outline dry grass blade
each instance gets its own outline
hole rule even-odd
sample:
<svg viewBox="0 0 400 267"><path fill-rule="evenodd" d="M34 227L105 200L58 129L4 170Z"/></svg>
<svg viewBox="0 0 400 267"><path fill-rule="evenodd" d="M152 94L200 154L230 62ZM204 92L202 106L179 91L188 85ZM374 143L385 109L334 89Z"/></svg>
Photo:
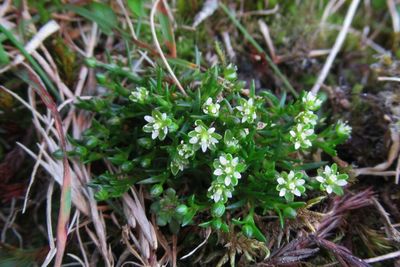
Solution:
<svg viewBox="0 0 400 267"><path fill-rule="evenodd" d="M192 27L196 27L207 18L210 16L217 10L218 6L218 0L206 0L204 3L202 8L200 12L196 14Z"/></svg>
<svg viewBox="0 0 400 267"><path fill-rule="evenodd" d="M368 263L374 263L383 261L391 259L400 257L400 251L396 251L396 252L389 253L387 254L372 258L367 259L363 260Z"/></svg>
<svg viewBox="0 0 400 267"><path fill-rule="evenodd" d="M158 5L159 19L161 23L161 29L163 33L165 46L168 48L170 57L175 58L177 57L176 43L175 40L173 25L173 18L166 1L162 0Z"/></svg>
<svg viewBox="0 0 400 267"><path fill-rule="evenodd" d="M53 20L51 20L43 26L33 38L25 45L25 49L27 53L31 54L33 52L42 44L45 39L60 29L60 26ZM18 55L10 64L2 69L0 69L0 73L2 73L6 71L12 67L19 64L23 62L24 58L24 56L22 55Z"/></svg>
<svg viewBox="0 0 400 267"><path fill-rule="evenodd" d="M61 266L67 239L67 231L71 207L71 173L66 151L66 141L61 118L54 101L37 75L28 65L24 64L25 68L28 70L30 79L33 83L33 87L51 113L55 121L55 125L59 136L60 146L63 152L63 179L61 195L60 206L57 228L57 250L55 262L55 266Z"/></svg>
<svg viewBox="0 0 400 267"><path fill-rule="evenodd" d="M311 90L312 93L317 94L326 78L336 57L344 42L352 21L355 15L355 13L360 2L360 0L353 0L349 8L347 13L341 30L329 55L321 71L315 84Z"/></svg>
<svg viewBox="0 0 400 267"><path fill-rule="evenodd" d="M152 8L150 16L150 23L152 35L157 51L159 54L165 66L172 77L174 81L178 88L184 96L188 96L186 92L177 78L175 74L171 68L162 50L156 34L155 25L154 21L155 13L160 2L160 0L156 0Z"/></svg>

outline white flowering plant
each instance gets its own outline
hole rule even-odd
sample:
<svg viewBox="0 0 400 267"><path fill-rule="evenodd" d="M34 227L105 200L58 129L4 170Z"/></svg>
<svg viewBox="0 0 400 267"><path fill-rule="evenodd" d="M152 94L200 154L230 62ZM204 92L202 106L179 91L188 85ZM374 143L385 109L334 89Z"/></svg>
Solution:
<svg viewBox="0 0 400 267"><path fill-rule="evenodd" d="M296 209L304 206L310 192L319 190L321 194L342 194L348 179L347 175L341 173L337 165L328 166L326 162L314 162L312 155L316 152L336 156L336 145L346 142L351 132L351 127L342 121L326 125L326 116L321 109L323 96L304 92L297 98L282 93L279 97L269 90L256 91L253 85L248 86L237 78L236 68L232 65L211 67L207 72L187 71L181 80L185 94L169 81L168 76L161 71L150 72L143 78L104 73L98 81L102 87L110 89L105 96L79 102L76 106L94 113L93 123L80 140L73 140L74 150L70 151L70 156L79 157L83 162L99 164L104 161L112 168L113 172L99 170L98 175L90 185L96 189L96 195L99 200L117 201L132 185L143 185L148 189L152 212L156 213L159 226L168 225L175 234L183 226L194 224L228 232L232 223L242 228L244 234L265 241L265 237L258 228L253 216L274 213L278 215L281 223L296 214Z"/></svg>

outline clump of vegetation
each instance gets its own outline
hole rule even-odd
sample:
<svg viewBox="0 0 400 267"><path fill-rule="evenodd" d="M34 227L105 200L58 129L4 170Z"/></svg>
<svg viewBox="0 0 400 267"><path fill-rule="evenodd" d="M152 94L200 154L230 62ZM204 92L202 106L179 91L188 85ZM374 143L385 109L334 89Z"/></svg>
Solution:
<svg viewBox="0 0 400 267"><path fill-rule="evenodd" d="M290 99L284 94L279 97L266 90L256 95L254 85L247 91L244 83L237 79L236 70L232 65L211 67L207 72L192 71L187 74L186 96L165 81L166 77L161 70L148 70L154 74L141 81L120 85L121 78L106 72L98 76L98 81L108 90L105 96L82 101L77 106L94 113L93 125L85 132L83 140L75 140L75 149L70 155L76 155L84 162L89 163L107 159L112 165L112 172L105 170L90 184L97 189L96 197L101 200L121 197L133 184L147 184L150 193L151 209L157 216L157 223L161 226L169 225L171 232L177 233L180 225L196 224L228 232L232 223L240 227L245 235L263 241L267 240L254 223L254 214L263 215L270 211L276 212L283 226L285 218L296 217L296 209L304 207L308 195L315 191L343 194L342 187L347 184L348 175L339 173L336 163L330 166L323 162L315 162L309 157L310 152L321 149L332 156L336 155L335 146L346 141L352 130L347 124L340 121L333 125L323 125L321 121L323 114L318 112L322 102L322 96L316 96L311 93L304 93L297 99ZM320 167L317 175L314 170Z"/></svg>
<svg viewBox="0 0 400 267"><path fill-rule="evenodd" d="M0 47L0 111L3 115L0 127L0 180L1 217L0 266L72 265L93 266L258 266L307 265L382 266L394 265L398 254L400 235L394 223L400 220L398 205L399 193L391 179L398 180L399 130L398 58L399 6L394 0L311 1L165 0L99 1L71 1L66 5L59 1L5 1L1 4Z"/></svg>

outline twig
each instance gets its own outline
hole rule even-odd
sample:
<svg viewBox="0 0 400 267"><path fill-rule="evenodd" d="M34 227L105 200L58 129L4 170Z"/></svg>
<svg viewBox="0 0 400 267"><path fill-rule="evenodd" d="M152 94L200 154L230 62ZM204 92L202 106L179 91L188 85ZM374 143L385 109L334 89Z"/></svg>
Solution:
<svg viewBox="0 0 400 267"><path fill-rule="evenodd" d="M207 228L206 232L206 236L204 240L195 248L192 251L185 255L180 258L182 260L187 258L194 254L195 252L205 244L206 244L207 241L211 234L211 228Z"/></svg>
<svg viewBox="0 0 400 267"><path fill-rule="evenodd" d="M389 9L390 15L392 20L392 24L394 33L396 33L400 32L400 19L397 8L396 7L396 2L393 0L387 0L387 5Z"/></svg>
<svg viewBox="0 0 400 267"><path fill-rule="evenodd" d="M188 96L181 84L175 75L168 62L162 50L159 42L157 36L155 28L154 19L158 4L159 4L160 0L156 0L151 10L150 19L150 24L152 35L157 51L159 54L165 66L172 77L174 81L178 88L184 96Z"/></svg>
<svg viewBox="0 0 400 267"><path fill-rule="evenodd" d="M225 32L222 32L222 36L226 49L228 55L230 60L233 61L236 56L235 52L232 47L231 40L228 32L227 31L223 31Z"/></svg>
<svg viewBox="0 0 400 267"><path fill-rule="evenodd" d="M395 251L397 252L394 252L379 256L373 258L365 259L364 261L368 263L373 263L395 258L400 257L400 251Z"/></svg>
<svg viewBox="0 0 400 267"><path fill-rule="evenodd" d="M206 0L204 3L202 8L201 11L196 14L192 27L196 27L207 18L213 14L216 10L218 7L218 0Z"/></svg>
<svg viewBox="0 0 400 267"><path fill-rule="evenodd" d="M275 61L276 59L276 55L274 46L271 38L267 24L262 20L258 20L258 23L260 27L260 30L265 40L271 55L272 60Z"/></svg>
<svg viewBox="0 0 400 267"><path fill-rule="evenodd" d="M380 215L383 217L385 226L386 226L385 230L387 237L397 242L400 242L400 232L396 230L394 226L392 224L389 217L390 216L379 202L374 196L372 199L372 201Z"/></svg>
<svg viewBox="0 0 400 267"><path fill-rule="evenodd" d="M400 77L388 77L380 76L379 78L378 76L378 81L389 81L396 82L400 82Z"/></svg>
<svg viewBox="0 0 400 267"><path fill-rule="evenodd" d="M348 33L355 34L353 35L360 36L360 38L362 38L366 45L380 54L385 54L388 52L383 47L373 41L373 33L370 38L363 37L363 33L351 27L350 26ZM339 32L342 28L341 26L333 24L325 24L326 28L332 30L339 30Z"/></svg>
<svg viewBox="0 0 400 267"><path fill-rule="evenodd" d="M262 16L275 14L279 10L279 6L277 3L274 7L274 8L266 10L259 10L244 12L241 14L239 15L238 13L238 17L256 16Z"/></svg>
<svg viewBox="0 0 400 267"><path fill-rule="evenodd" d="M343 44L350 26L360 1L361 0L353 0L349 8L347 13L341 30L329 55L324 65L322 70L319 75L317 81L311 90L312 93L317 94L321 86L325 80L334 61L337 55Z"/></svg>

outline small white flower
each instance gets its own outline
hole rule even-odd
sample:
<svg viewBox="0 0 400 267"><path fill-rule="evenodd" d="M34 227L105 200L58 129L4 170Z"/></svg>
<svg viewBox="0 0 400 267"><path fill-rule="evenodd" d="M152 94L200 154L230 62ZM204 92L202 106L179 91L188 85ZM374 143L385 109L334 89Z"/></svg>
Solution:
<svg viewBox="0 0 400 267"><path fill-rule="evenodd" d="M218 102L214 103L213 104L212 99L210 96L203 105L203 112L211 116L218 117L220 108L220 104L216 103Z"/></svg>
<svg viewBox="0 0 400 267"><path fill-rule="evenodd" d="M235 108L238 110L241 117L241 122L244 123L246 122L251 123L257 118L256 112L256 108L254 104L254 99L251 98L246 101L245 99L240 99L239 102L240 105Z"/></svg>
<svg viewBox="0 0 400 267"><path fill-rule="evenodd" d="M350 125L349 126L347 122L348 121L344 122L341 120L339 120L336 125L336 132L339 136L344 137L348 137L350 136L352 131L352 127Z"/></svg>
<svg viewBox="0 0 400 267"><path fill-rule="evenodd" d="M230 64L224 69L223 74L225 79L229 81L233 81L237 79L237 67L232 64Z"/></svg>
<svg viewBox="0 0 400 267"><path fill-rule="evenodd" d="M303 192L304 194L305 190L305 186L304 188L305 181L306 180L302 179L303 175L301 172L296 172L290 171L289 174L283 171L277 179L278 184L276 188L277 191L279 191L279 195L280 197L284 197L289 201L293 201L294 197L294 195L300 197Z"/></svg>
<svg viewBox="0 0 400 267"><path fill-rule="evenodd" d="M223 183L227 186L231 186L229 185L236 186L238 182L239 181L237 180L241 178L241 172L243 172L245 168L245 166L243 163L239 163L239 159L238 157L232 158L234 157L230 154L224 154L219 157L219 158L215 160L213 166L214 166L214 170L213 174L217 176L217 181L221 183Z"/></svg>
<svg viewBox="0 0 400 267"><path fill-rule="evenodd" d="M152 112L152 116L147 115L143 118L148 122L143 128L143 131L147 133L152 133L151 137L153 138L151 139L156 139L157 137L161 140L164 140L166 136L168 133L169 129L173 124L172 120L168 117L166 113L160 113L159 111L155 110Z"/></svg>
<svg viewBox="0 0 400 267"><path fill-rule="evenodd" d="M188 134L191 138L189 139L189 143L195 145L199 145L204 153L208 149L206 148L210 148L211 150L215 149L215 145L219 142L218 140L222 138L219 134L215 133L215 129L214 127L208 128L199 120L195 121L196 128Z"/></svg>
<svg viewBox="0 0 400 267"><path fill-rule="evenodd" d="M304 126L303 124L299 123L289 132L291 141L294 145L294 146L297 151L300 147L301 148L305 149L311 147L312 145L310 138L313 134L314 133L314 129L309 127L308 125Z"/></svg>
<svg viewBox="0 0 400 267"><path fill-rule="evenodd" d="M192 145L186 144L182 140L180 145L178 145L177 150L179 156L185 159L187 159L194 155L195 152Z"/></svg>
<svg viewBox="0 0 400 267"><path fill-rule="evenodd" d="M144 87L138 87L134 90L136 91L131 92L131 94L129 97L130 100L134 102L137 102L143 104L145 103L149 95L149 91Z"/></svg>
<svg viewBox="0 0 400 267"><path fill-rule="evenodd" d="M311 92L308 92L303 96L302 101L306 109L315 111L315 110L319 109L322 103L322 100L321 100L315 95Z"/></svg>
<svg viewBox="0 0 400 267"><path fill-rule="evenodd" d="M318 176L314 178L320 183L320 188L325 191L329 194L333 192L334 192L339 195L343 194L343 190L341 187L346 185L347 183L348 175L346 174L340 174L337 170L337 166L338 165L334 164L330 167L326 165L324 169L319 169L318 172Z"/></svg>
<svg viewBox="0 0 400 267"><path fill-rule="evenodd" d="M232 197L232 187L228 187L223 184L213 181L209 189L208 190L208 197L210 197L215 203L220 202L221 202L225 203L228 199Z"/></svg>
<svg viewBox="0 0 400 267"><path fill-rule="evenodd" d="M295 120L297 123L301 123L305 125L315 126L317 123L318 116L311 111L302 111L296 116Z"/></svg>
<svg viewBox="0 0 400 267"><path fill-rule="evenodd" d="M175 157L171 162L171 166L170 164L172 174L175 175L179 172L177 171L183 171L188 164L189 162L188 160L180 157Z"/></svg>

